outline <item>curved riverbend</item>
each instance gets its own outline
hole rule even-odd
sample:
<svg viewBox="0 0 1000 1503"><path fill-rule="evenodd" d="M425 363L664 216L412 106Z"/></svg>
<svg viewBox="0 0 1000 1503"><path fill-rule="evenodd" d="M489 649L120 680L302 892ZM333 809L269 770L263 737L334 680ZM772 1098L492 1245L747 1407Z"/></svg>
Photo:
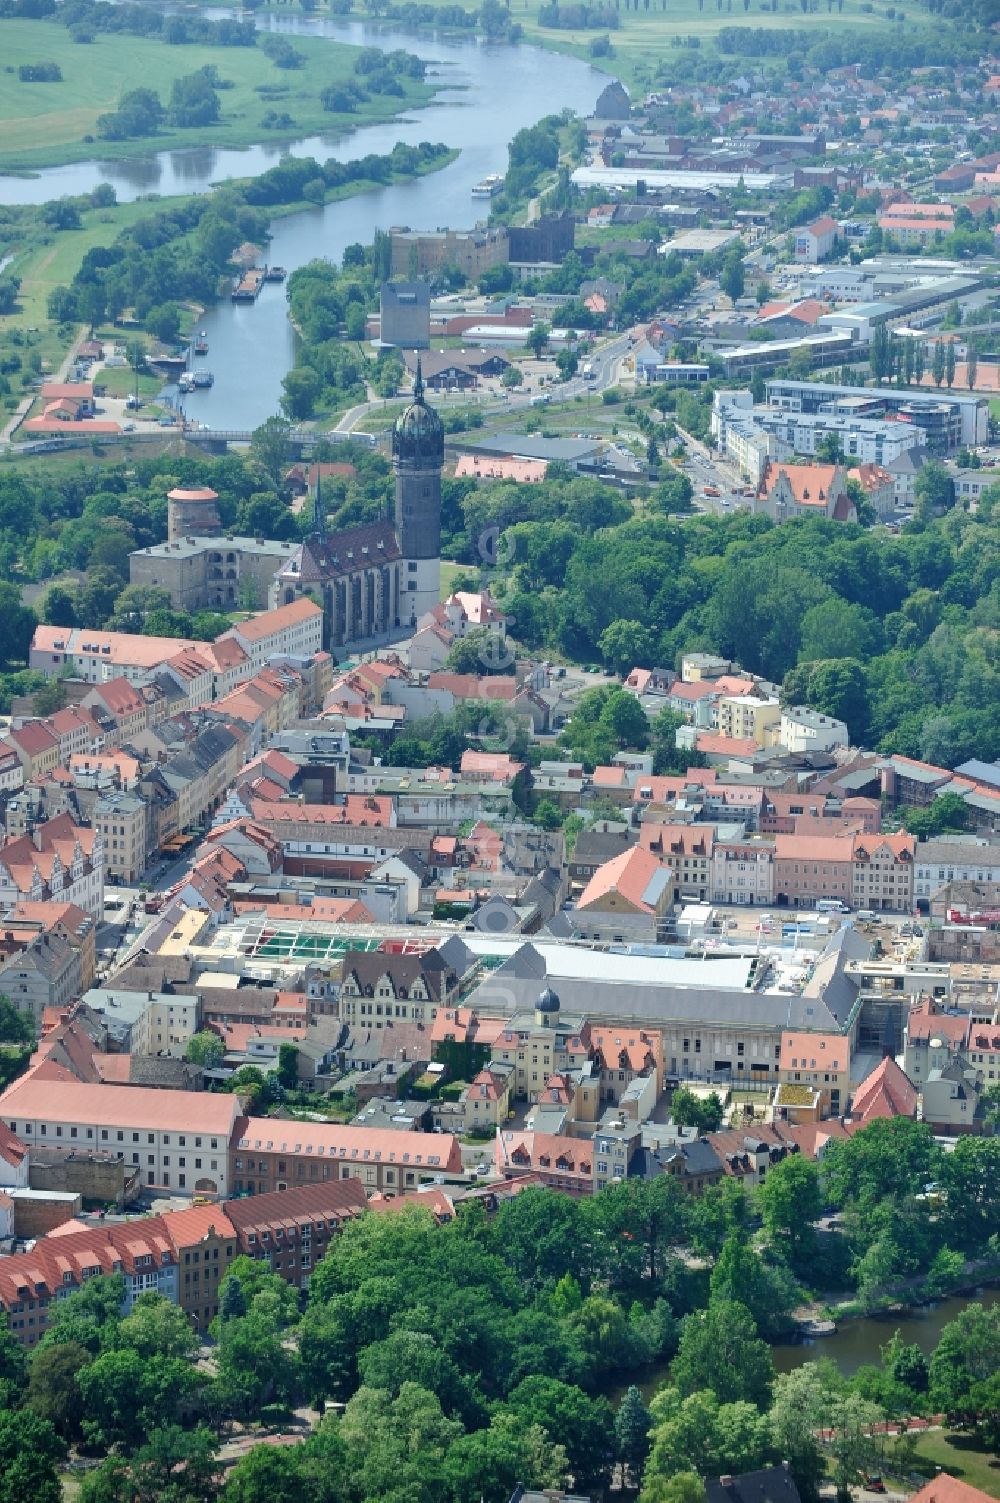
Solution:
<svg viewBox="0 0 1000 1503"><path fill-rule="evenodd" d="M588 115L607 77L583 62L530 47L428 38L354 22L330 22L308 25L309 32L360 45L415 50L429 62L429 73L447 77L448 85L431 104L402 119L339 135L306 138L283 149L292 155L347 160L390 151L395 142L441 141L460 149L460 155L443 170L404 183L378 188L326 206L274 221L266 259L291 271L317 257L340 259L346 244L372 242L375 230L400 225L423 229L469 227L484 216L484 205L470 196L473 185L488 174L506 170L508 142L518 130L565 108ZM279 284L267 284L256 303L242 306L222 300L199 319L210 344L205 365L215 376L215 386L186 398L187 416L226 431L251 429L279 410L282 378L294 362L294 332L288 319L285 289ZM0 178L0 200L29 203L89 191L101 181L110 182L123 201L154 191L161 194L203 192L224 178L254 176L276 163L283 150L268 144L242 150L199 148L128 161L86 162L44 170L34 179ZM294 33L305 28L301 20L268 18L272 29Z"/></svg>

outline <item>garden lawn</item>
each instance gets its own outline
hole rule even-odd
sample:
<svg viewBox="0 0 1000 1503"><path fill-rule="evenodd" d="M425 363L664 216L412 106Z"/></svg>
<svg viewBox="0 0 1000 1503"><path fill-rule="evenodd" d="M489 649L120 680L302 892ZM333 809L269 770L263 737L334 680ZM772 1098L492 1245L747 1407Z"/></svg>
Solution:
<svg viewBox="0 0 1000 1503"><path fill-rule="evenodd" d="M909 1469L933 1479L939 1469L1000 1500L1000 1459L977 1448L972 1438L964 1434L946 1431L932 1430L921 1435L917 1441L913 1464Z"/></svg>

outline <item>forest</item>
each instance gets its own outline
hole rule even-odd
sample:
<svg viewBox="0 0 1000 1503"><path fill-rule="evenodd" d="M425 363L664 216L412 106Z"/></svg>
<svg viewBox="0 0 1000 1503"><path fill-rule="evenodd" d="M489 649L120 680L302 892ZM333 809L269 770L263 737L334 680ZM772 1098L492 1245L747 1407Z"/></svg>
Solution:
<svg viewBox="0 0 1000 1503"><path fill-rule="evenodd" d="M846 1382L830 1363L812 1362L776 1375L768 1343L790 1331L792 1310L810 1286L855 1288L871 1309L920 1263L930 1270L927 1290L947 1289L973 1254L996 1257L1000 1220L997 1141L963 1138L953 1155L941 1155L924 1126L898 1119L875 1124L832 1148L822 1167L793 1154L770 1168L765 1182L751 1193L729 1178L692 1198L674 1176L626 1181L583 1200L536 1187L489 1210L476 1201L443 1226L418 1207L390 1215L368 1214L343 1226L301 1293L262 1263L237 1257L224 1281L205 1359L194 1365L197 1341L183 1313L157 1293L145 1293L124 1316L122 1276L95 1278L55 1306L45 1336L28 1357L7 1332L0 1335L0 1503L59 1503L58 1465L68 1448L99 1461L81 1475L79 1503L293 1503L442 1503L506 1503L516 1486L641 1487L640 1503L698 1503L704 1477L788 1460L805 1503L816 1503L820 1480L829 1473L846 1494L862 1471L904 1466L870 1430L883 1418L940 1411L974 1446L996 1447L1000 1407L993 1354L1000 1331L1000 1308L972 1304L945 1329L930 1359L887 1331L881 1359ZM220 1481L217 1457L222 1438L255 1422L279 1426L300 1402L335 1407L303 1444L252 1448ZM819 1231L812 1225L827 1205L842 1211L842 1228ZM647 1405L636 1384L653 1370L663 1377ZM919 1194L928 1174L940 1176L937 1197Z"/></svg>
<svg viewBox="0 0 1000 1503"><path fill-rule="evenodd" d="M684 490L676 473L654 490L642 510L598 481L552 474L538 486L449 484L445 489L445 544L462 563L477 563L476 539L498 526L502 535L491 585L513 622L511 632L528 650L561 653L578 662L604 661L619 671L632 666L674 666L685 650L717 651L781 686L785 697L847 721L853 742L950 766L970 756L995 757L1000 753L1000 554L995 517L1000 487L987 492L974 515L956 506L935 465L927 465L916 517L901 534L812 518L776 525L742 511L722 518L684 513Z"/></svg>

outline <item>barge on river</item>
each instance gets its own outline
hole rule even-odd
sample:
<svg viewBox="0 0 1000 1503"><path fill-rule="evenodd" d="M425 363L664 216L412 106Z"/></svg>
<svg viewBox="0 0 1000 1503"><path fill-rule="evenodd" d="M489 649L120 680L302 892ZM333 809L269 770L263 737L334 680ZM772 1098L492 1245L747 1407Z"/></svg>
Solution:
<svg viewBox="0 0 1000 1503"><path fill-rule="evenodd" d="M231 294L231 301L235 303L250 303L255 302L261 291L267 276L267 267L251 267L242 273Z"/></svg>

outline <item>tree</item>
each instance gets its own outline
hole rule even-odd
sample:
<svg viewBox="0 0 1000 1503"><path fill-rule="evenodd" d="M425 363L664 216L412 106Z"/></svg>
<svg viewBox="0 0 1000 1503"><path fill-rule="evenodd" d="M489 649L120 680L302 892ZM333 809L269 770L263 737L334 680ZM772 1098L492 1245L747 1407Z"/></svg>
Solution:
<svg viewBox="0 0 1000 1503"><path fill-rule="evenodd" d="M718 1093L713 1091L703 1099L686 1087L681 1087L674 1091L671 1103L671 1114L675 1123L680 1126L696 1128L701 1135L718 1130L723 1120L724 1108Z"/></svg>
<svg viewBox="0 0 1000 1503"><path fill-rule="evenodd" d="M966 366L966 378L969 391L975 390L978 368L978 352L974 346L970 342L967 347Z"/></svg>
<svg viewBox="0 0 1000 1503"><path fill-rule="evenodd" d="M32 1356L26 1403L39 1417L49 1422L65 1440L76 1440L79 1436L83 1413L83 1405L78 1380L79 1372L93 1359L85 1348L73 1342L38 1347Z"/></svg>
<svg viewBox="0 0 1000 1503"><path fill-rule="evenodd" d="M280 1503L284 1500L307 1496L303 1473L301 1451L299 1447L255 1445L229 1471L221 1496L221 1503Z"/></svg>
<svg viewBox="0 0 1000 1503"><path fill-rule="evenodd" d="M680 471L667 466L665 472L648 500L650 505L654 510L669 514L690 512L693 495L693 487L688 477Z"/></svg>
<svg viewBox="0 0 1000 1503"><path fill-rule="evenodd" d="M221 1282L219 1294L219 1315L222 1322L244 1316L247 1310L247 1306L242 1284L238 1277L231 1274Z"/></svg>
<svg viewBox="0 0 1000 1503"><path fill-rule="evenodd" d="M742 250L737 249L727 257L719 278L719 283L721 291L726 294L734 305L743 296L745 288L745 275Z"/></svg>
<svg viewBox="0 0 1000 1503"><path fill-rule="evenodd" d="M734 1303L745 1307L750 1313L760 1333L772 1340L788 1332L791 1326L790 1311L797 1302L799 1291L784 1264L773 1265L761 1258L746 1232L740 1229L731 1231L720 1251L710 1278L710 1301Z"/></svg>
<svg viewBox="0 0 1000 1503"><path fill-rule="evenodd" d="M956 1141L954 1152L945 1155L941 1167L940 1182L947 1196L949 1241L971 1256L981 1255L984 1248L1000 1241L1000 1139L963 1136Z"/></svg>
<svg viewBox="0 0 1000 1503"><path fill-rule="evenodd" d="M649 1452L650 1444L649 1434L652 1423L652 1417L642 1398L639 1388L635 1385L630 1385L619 1407L615 1420L615 1435L618 1459L621 1463L626 1485L640 1475Z"/></svg>
<svg viewBox="0 0 1000 1503"><path fill-rule="evenodd" d="M531 328L525 341L526 346L532 353L536 359L540 360L548 344L550 333L550 326L544 322L536 322Z"/></svg>
<svg viewBox="0 0 1000 1503"><path fill-rule="evenodd" d="M946 365L944 345L938 339L934 345L931 372L934 383L937 387L941 386L945 378Z"/></svg>
<svg viewBox="0 0 1000 1503"><path fill-rule="evenodd" d="M831 1142L824 1153L822 1165L822 1182L826 1198L836 1207L855 1206L866 1211L890 1199L919 1193L925 1184L939 1178L942 1156L929 1126L902 1117L874 1121L848 1140Z"/></svg>
<svg viewBox="0 0 1000 1503"><path fill-rule="evenodd" d="M806 1259L813 1249L815 1240L813 1224L822 1213L823 1204L818 1165L800 1154L792 1154L770 1169L765 1180L757 1189L755 1198L768 1236L775 1248L784 1248L793 1267L803 1269Z"/></svg>
<svg viewBox="0 0 1000 1503"><path fill-rule="evenodd" d="M0 1042L16 1044L34 1042L35 1032L31 1016L20 1011L6 994L0 992Z"/></svg>
<svg viewBox="0 0 1000 1503"><path fill-rule="evenodd" d="M681 1472L668 1479L660 1476L654 1476L644 1482L639 1497L639 1503L705 1503L705 1487L701 1478L693 1472ZM699 4L703 5L703 0L699 0Z"/></svg>
<svg viewBox="0 0 1000 1503"><path fill-rule="evenodd" d="M30 1499L32 1503L61 1503L63 1487L56 1468L66 1449L51 1423L29 1408L19 1410L0 1411L0 1503L23 1503Z"/></svg>
<svg viewBox="0 0 1000 1503"><path fill-rule="evenodd" d="M49 625L71 627L78 625L74 598L64 586L55 584L50 586L39 605L40 619Z"/></svg>
<svg viewBox="0 0 1000 1503"><path fill-rule="evenodd" d="M773 1370L769 1348L758 1336L753 1317L743 1305L718 1300L707 1309L688 1315L683 1322L678 1352L672 1370L673 1380L682 1396L710 1388L722 1403L745 1399L760 1406L769 1396Z"/></svg>
<svg viewBox="0 0 1000 1503"><path fill-rule="evenodd" d="M289 370L282 379L283 393L281 400L282 407L288 418L297 421L306 421L312 417L322 391L322 379L310 365L300 365Z"/></svg>
<svg viewBox="0 0 1000 1503"><path fill-rule="evenodd" d="M987 1308L979 1304L971 1304L944 1327L929 1364L929 1400L936 1410L944 1410L950 1423L972 1429L979 1419L980 1387L995 1378L997 1345L1000 1338L1000 1304Z"/></svg>
<svg viewBox="0 0 1000 1503"><path fill-rule="evenodd" d="M505 389L510 390L515 389L523 384L524 377L519 367L513 364L509 364L503 372L500 378L501 384Z"/></svg>
<svg viewBox="0 0 1000 1503"><path fill-rule="evenodd" d="M180 309L176 303L169 301L150 308L145 317L144 322L151 333L164 344L171 345L178 341L180 330ZM92 323L100 320L92 319Z"/></svg>
<svg viewBox="0 0 1000 1503"><path fill-rule="evenodd" d="M956 363L955 346L953 341L949 339L945 351L945 381L949 391L953 386L955 377Z"/></svg>
<svg viewBox="0 0 1000 1503"><path fill-rule="evenodd" d="M513 648L497 633L485 627L472 629L454 641L446 659L446 667L450 672L479 675L490 675L508 673L514 661Z"/></svg>
<svg viewBox="0 0 1000 1503"><path fill-rule="evenodd" d="M925 525L933 516L949 510L954 506L955 500L954 480L940 460L930 460L920 468L914 482L914 492L917 518Z"/></svg>
<svg viewBox="0 0 1000 1503"><path fill-rule="evenodd" d="M140 1295L129 1314L118 1326L117 1341L120 1348L129 1348L145 1359L158 1357L191 1359L197 1347L197 1338L184 1311L163 1296L151 1291Z"/></svg>
<svg viewBox="0 0 1000 1503"><path fill-rule="evenodd" d="M276 1072L279 1084L286 1090L294 1090L298 1084L298 1059L299 1051L295 1044L288 1042L281 1042L279 1046L278 1063Z"/></svg>
<svg viewBox="0 0 1000 1503"><path fill-rule="evenodd" d="M556 358L556 364L558 372L562 380L570 380L578 369L579 359L578 353L575 349L566 347L560 350Z"/></svg>
<svg viewBox="0 0 1000 1503"><path fill-rule="evenodd" d="M576 1486L589 1490L607 1485L614 1456L615 1436L614 1414L605 1398L589 1398L577 1386L542 1376L533 1376L522 1381L507 1398L507 1406L524 1424L539 1423L552 1440L564 1449Z"/></svg>
<svg viewBox="0 0 1000 1503"><path fill-rule="evenodd" d="M651 667L654 650L654 635L651 629L636 620L615 620L602 633L598 643L603 658L609 669L620 675L635 666Z"/></svg>
<svg viewBox="0 0 1000 1503"><path fill-rule="evenodd" d="M33 611L22 604L19 587L4 580L0 585L0 665L7 668L27 661L31 640L38 621Z"/></svg>
<svg viewBox="0 0 1000 1503"><path fill-rule="evenodd" d="M260 467L279 496L284 494L286 485L285 478L291 459L291 446L290 441L291 425L287 420L279 417L270 417L253 431L250 444L250 456Z"/></svg>
<svg viewBox="0 0 1000 1503"><path fill-rule="evenodd" d="M212 1032L211 1028L202 1028L199 1033L192 1034L182 1055L189 1064L199 1064L206 1070L213 1070L222 1063L226 1055L226 1047L218 1034Z"/></svg>
<svg viewBox="0 0 1000 1503"><path fill-rule="evenodd" d="M705 1389L683 1398L674 1387L665 1387L656 1392L651 1407L653 1422L652 1445L644 1476L646 1486L655 1477L667 1478L680 1472L691 1471L706 1476L755 1470L768 1458L771 1444L767 1419L753 1404L742 1400L721 1405L713 1392Z"/></svg>

